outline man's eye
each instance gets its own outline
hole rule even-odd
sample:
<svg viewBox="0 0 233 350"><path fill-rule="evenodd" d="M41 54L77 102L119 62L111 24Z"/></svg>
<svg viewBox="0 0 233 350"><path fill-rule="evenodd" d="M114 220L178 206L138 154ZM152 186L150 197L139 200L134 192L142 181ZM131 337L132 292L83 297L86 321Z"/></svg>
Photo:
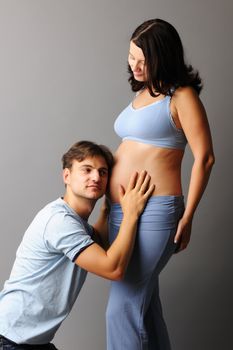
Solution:
<svg viewBox="0 0 233 350"><path fill-rule="evenodd" d="M103 176L101 177L106 176L107 176L107 171L105 170L100 170L99 172L100 176Z"/></svg>

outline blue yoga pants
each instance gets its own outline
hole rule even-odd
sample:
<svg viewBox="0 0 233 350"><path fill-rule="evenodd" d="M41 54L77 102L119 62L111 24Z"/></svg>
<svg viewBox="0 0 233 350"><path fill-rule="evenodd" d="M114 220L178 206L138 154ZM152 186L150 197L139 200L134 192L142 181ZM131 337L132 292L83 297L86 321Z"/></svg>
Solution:
<svg viewBox="0 0 233 350"><path fill-rule="evenodd" d="M111 282L110 294L106 314L107 338L107 350L170 350L171 348L167 329L163 317L161 304L159 294L159 285L158 278L159 274L174 252L176 248L174 241L174 236L176 232L178 222L182 215L184 210L183 196L153 196L149 200L138 222L138 230L134 250L127 271L123 280ZM109 219L109 236L111 244L114 240L119 230L123 215L120 204L112 204Z"/></svg>

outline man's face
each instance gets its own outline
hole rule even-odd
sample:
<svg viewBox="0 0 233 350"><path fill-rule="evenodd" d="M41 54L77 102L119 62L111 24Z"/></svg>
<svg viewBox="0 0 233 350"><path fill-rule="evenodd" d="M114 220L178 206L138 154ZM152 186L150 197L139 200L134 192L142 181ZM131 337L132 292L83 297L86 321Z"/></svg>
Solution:
<svg viewBox="0 0 233 350"><path fill-rule="evenodd" d="M81 198L90 199L96 200L103 196L106 190L108 179L108 167L106 162L104 158L100 156L96 156L92 157L88 157L80 162L76 160L73 161L71 169L66 168L63 172L63 178L66 185L66 191L77 198Z"/></svg>

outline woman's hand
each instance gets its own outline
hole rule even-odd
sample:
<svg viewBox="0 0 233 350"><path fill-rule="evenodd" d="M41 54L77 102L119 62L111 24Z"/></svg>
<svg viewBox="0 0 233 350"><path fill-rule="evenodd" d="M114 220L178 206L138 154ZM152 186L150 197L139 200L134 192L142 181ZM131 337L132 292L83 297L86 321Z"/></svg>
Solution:
<svg viewBox="0 0 233 350"><path fill-rule="evenodd" d="M184 217L182 217L179 222L174 240L174 244L175 242L177 245L177 249L176 247L175 253L177 253L185 249L187 246L190 240L192 224L192 219L187 219Z"/></svg>
<svg viewBox="0 0 233 350"><path fill-rule="evenodd" d="M151 177L146 171L143 171L139 174L135 173L130 177L130 181L125 191L121 185L119 189L119 194L120 202L124 215L129 215L134 216L134 215L138 218L142 212L145 206L147 201L153 192L155 187L155 184L150 185L150 181Z"/></svg>

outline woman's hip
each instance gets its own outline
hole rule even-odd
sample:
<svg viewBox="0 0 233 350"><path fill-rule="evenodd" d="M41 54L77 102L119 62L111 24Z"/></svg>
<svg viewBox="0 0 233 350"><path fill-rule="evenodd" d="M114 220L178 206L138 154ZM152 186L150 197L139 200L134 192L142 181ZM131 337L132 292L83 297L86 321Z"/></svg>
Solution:
<svg viewBox="0 0 233 350"><path fill-rule="evenodd" d="M158 196L150 198L138 222L137 234L134 249L126 275L126 278L141 280L150 276L155 270L159 273L174 252L176 247L174 240L178 222L182 215L184 210L184 205L183 196ZM121 208L119 204L112 204L109 220L109 237L111 242L113 242L118 233L121 221L123 216Z"/></svg>
<svg viewBox="0 0 233 350"><path fill-rule="evenodd" d="M184 210L184 201L183 196L154 196L149 198L144 210L139 219L138 224L139 232L141 227L144 231L149 231L170 229L174 228L181 216ZM123 215L121 207L119 203L113 203L111 207L109 218L109 225L112 226L119 227L122 221Z"/></svg>

